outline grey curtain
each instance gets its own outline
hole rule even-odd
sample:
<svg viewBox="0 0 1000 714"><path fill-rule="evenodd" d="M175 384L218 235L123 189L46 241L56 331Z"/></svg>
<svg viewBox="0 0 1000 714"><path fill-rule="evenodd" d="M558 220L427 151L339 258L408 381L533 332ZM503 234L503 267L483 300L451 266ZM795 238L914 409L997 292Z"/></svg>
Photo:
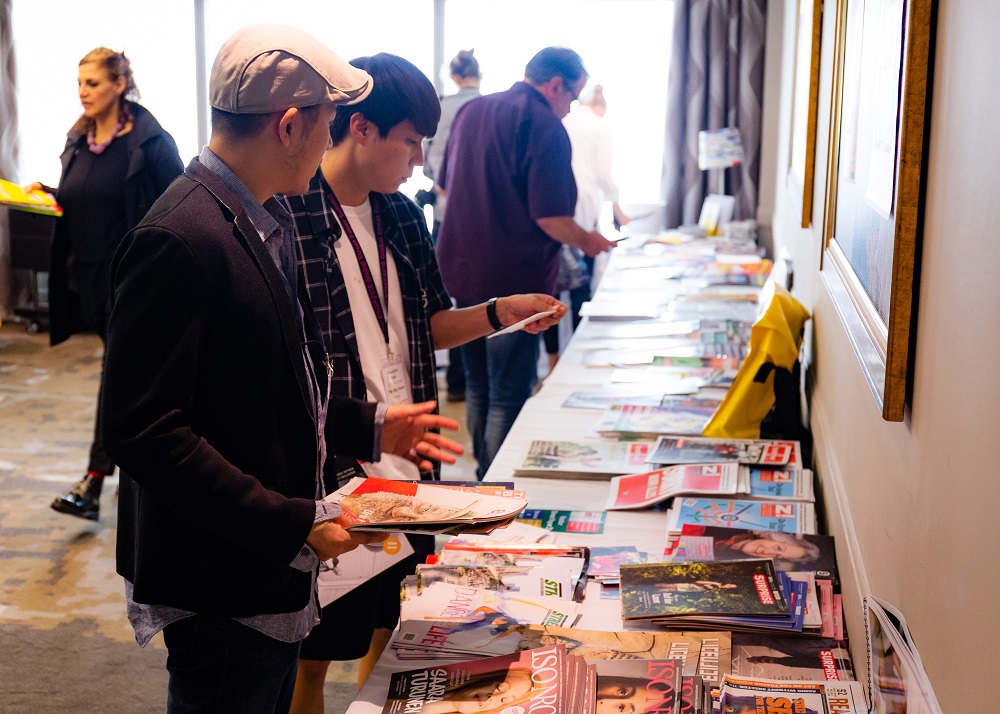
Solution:
<svg viewBox="0 0 1000 714"><path fill-rule="evenodd" d="M672 55L668 84L668 103L661 190L665 206L667 228L697 222L704 196L717 190L716 172L698 170L698 131L728 127L739 128L745 152L744 164L726 170L726 192L736 198L734 219L754 218L756 214L759 179L761 116L767 0L675 0Z"/></svg>
<svg viewBox="0 0 1000 714"><path fill-rule="evenodd" d="M15 94L15 65L12 22L12 0L0 0L0 177L17 182L17 116ZM10 262L10 245L7 221L7 209L0 207L0 317L5 317L10 314L14 294L13 278Z"/></svg>

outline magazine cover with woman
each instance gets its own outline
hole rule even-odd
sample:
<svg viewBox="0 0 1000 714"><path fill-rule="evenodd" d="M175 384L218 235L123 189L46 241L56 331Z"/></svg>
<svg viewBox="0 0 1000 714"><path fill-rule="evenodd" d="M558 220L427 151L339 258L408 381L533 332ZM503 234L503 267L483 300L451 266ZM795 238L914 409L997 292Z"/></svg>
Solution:
<svg viewBox="0 0 1000 714"><path fill-rule="evenodd" d="M563 646L553 646L523 651L508 655L464 662L443 663L420 669L392 674L384 714L464 714L471 712L482 714L570 714L569 703L582 704L580 694L572 691L572 682L584 682L585 664L581 658L568 657Z"/></svg>

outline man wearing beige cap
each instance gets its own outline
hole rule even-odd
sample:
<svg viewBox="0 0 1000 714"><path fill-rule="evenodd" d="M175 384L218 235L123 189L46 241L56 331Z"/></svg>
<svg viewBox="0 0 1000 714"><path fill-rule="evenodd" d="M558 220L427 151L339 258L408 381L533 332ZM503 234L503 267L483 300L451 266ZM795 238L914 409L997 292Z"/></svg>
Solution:
<svg viewBox="0 0 1000 714"><path fill-rule="evenodd" d="M335 557L374 538L349 533L339 524L340 508L320 502L322 470L327 451L370 461L392 452L429 469L429 459L453 461L461 447L427 429L458 427L454 421L431 414L434 403L390 406L329 398L329 378L320 335L296 273L289 215L271 196L304 192L329 142L328 125L338 105L360 101L370 92L371 77L347 64L305 32L282 26L252 26L236 32L220 49L209 80L213 127L210 143L153 206L141 224L126 236L112 263L113 307L109 328L102 408L106 449L122 470L116 569L124 577L129 618L141 645L162 629L168 652L168 712L288 712L300 642L317 621L315 578L319 560Z"/></svg>

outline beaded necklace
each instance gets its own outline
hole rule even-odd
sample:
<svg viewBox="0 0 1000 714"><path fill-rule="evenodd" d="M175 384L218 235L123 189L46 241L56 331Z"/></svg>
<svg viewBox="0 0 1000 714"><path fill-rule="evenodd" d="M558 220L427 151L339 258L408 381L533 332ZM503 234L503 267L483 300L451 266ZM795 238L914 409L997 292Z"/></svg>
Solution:
<svg viewBox="0 0 1000 714"><path fill-rule="evenodd" d="M99 144L95 142L96 126L90 129L87 136L87 141L89 149L92 153L98 155L102 153L118 135L120 131L124 128L125 122L125 117L121 116L117 125L107 140Z"/></svg>

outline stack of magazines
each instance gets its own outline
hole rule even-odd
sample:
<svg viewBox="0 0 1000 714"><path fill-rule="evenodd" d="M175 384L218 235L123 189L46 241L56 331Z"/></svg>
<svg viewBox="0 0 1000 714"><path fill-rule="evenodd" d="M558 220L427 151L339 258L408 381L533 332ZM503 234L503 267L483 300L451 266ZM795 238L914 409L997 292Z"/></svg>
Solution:
<svg viewBox="0 0 1000 714"><path fill-rule="evenodd" d="M407 600L402 603L399 627L391 643L399 659L465 659L511 653L516 649L523 625L549 623L571 626L578 616L579 604L553 595L533 595L437 582L425 588L417 598Z"/></svg>
<svg viewBox="0 0 1000 714"><path fill-rule="evenodd" d="M487 533L510 524L528 504L523 492L506 493L496 489L455 488L435 483L390 480L372 477L366 478L355 477L344 486L326 497L327 501L338 504L343 509L343 518L351 523L346 529L352 531L400 532L432 534Z"/></svg>
<svg viewBox="0 0 1000 714"><path fill-rule="evenodd" d="M804 618L804 605L810 583L791 579L786 573L776 570L771 559L758 559L697 563L669 563L626 565L621 566L622 619L626 621L642 620L670 627L692 629L726 629L734 631L802 633Z"/></svg>
<svg viewBox="0 0 1000 714"><path fill-rule="evenodd" d="M727 712L735 714L743 712L757 713L784 712L799 714L865 714L869 711L865 699L863 686L857 682L843 682L775 681L763 679L749 679L727 676L718 692L716 711Z"/></svg>
<svg viewBox="0 0 1000 714"><path fill-rule="evenodd" d="M580 657L567 655L564 645L543 647L491 658L453 663L438 663L425 668L392 674L383 714L452 714L458 712L499 712L535 714L593 714L597 691L595 671Z"/></svg>

